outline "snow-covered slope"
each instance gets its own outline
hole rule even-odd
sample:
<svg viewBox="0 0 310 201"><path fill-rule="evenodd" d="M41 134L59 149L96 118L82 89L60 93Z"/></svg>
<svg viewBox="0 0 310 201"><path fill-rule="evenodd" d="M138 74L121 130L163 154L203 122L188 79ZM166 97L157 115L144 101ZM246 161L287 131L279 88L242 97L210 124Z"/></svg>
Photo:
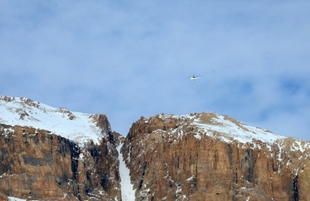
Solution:
<svg viewBox="0 0 310 201"><path fill-rule="evenodd" d="M175 118L187 123L173 130L171 134L181 136L184 134L183 127L188 126L196 128L195 135L196 138L199 139L205 135L216 138L220 140L228 142L237 141L243 143L251 143L256 140L261 141L268 144L271 144L278 140L287 138L287 137L275 134L267 130L247 125L227 116L209 112L204 113L183 115L171 115L165 114L159 115L159 118L164 119L168 119Z"/></svg>
<svg viewBox="0 0 310 201"><path fill-rule="evenodd" d="M169 119L178 119L180 123L180 126L166 133L170 139L170 141L176 141L186 134L194 133L194 137L199 140L205 136L206 136L229 143L236 142L242 145L250 145L251 149L266 147L271 153L276 146L280 151L278 156L278 160L281 164L283 162L282 155L283 150L298 151L302 153L306 152L305 157L310 159L310 142L300 139L275 134L268 130L257 127L250 126L225 115L221 115L211 112L204 112L202 113L197 113L185 115L176 115L162 114L157 116L164 121L169 121ZM185 132L186 127L194 129L193 132Z"/></svg>
<svg viewBox="0 0 310 201"><path fill-rule="evenodd" d="M25 98L14 97L0 96L0 123L4 124L13 125L29 126L41 129L49 130L51 132L69 139L82 144L87 141L92 140L96 143L98 143L100 138L102 138L102 131L96 124L96 115L94 115L76 112L72 112L64 108L54 108L50 106Z"/></svg>
<svg viewBox="0 0 310 201"><path fill-rule="evenodd" d="M249 142L250 144L253 140L257 140L268 143L272 143L277 140L286 138L285 136L277 135L265 129L260 128L251 126L237 121L227 116L221 115L215 115L211 113L201 113L192 123L205 131L203 132L209 135L214 135L215 133L219 133L218 137L225 141L230 142L236 140L240 142L245 143Z"/></svg>

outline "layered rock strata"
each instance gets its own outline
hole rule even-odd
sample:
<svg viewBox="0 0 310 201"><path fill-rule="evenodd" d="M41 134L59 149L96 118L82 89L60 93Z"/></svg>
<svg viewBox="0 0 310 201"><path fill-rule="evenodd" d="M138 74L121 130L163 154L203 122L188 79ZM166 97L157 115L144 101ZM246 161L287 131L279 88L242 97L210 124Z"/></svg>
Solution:
<svg viewBox="0 0 310 201"><path fill-rule="evenodd" d="M291 201L304 200L310 200L309 188L310 182L310 168L309 164L310 148L309 142L275 135L268 131L248 126L226 116L221 116L214 113L202 113L182 116L174 115L159 115L149 118L142 117L132 125L121 151L130 170L130 175L136 191L136 200L193 200L197 201L214 200L228 200L237 201L249 200L253 201L268 200L287 200Z"/></svg>
<svg viewBox="0 0 310 201"><path fill-rule="evenodd" d="M12 197L28 200L118 200L129 201L135 191L135 200L198 200L227 200L232 201L287 200L291 201L310 200L309 188L310 190L310 143L302 140L276 135L267 130L254 127L241 123L229 117L212 113L204 113L184 115L168 115L162 114L147 118L142 117L132 125L126 138L112 131L107 116L99 114L94 115L72 112L64 108L57 109L25 98L0 96L0 200L7 200ZM124 157L126 166L122 163Z"/></svg>
<svg viewBox="0 0 310 201"><path fill-rule="evenodd" d="M110 131L108 122L105 116L99 116L98 122L105 133L105 137L100 140L100 144L95 144L91 141L87 142L84 146L53 133L46 130L36 129L32 127L28 127L4 125L0 125L0 192L2 197L9 196L25 199L38 200L120 200L120 193L117 152L114 140L115 134Z"/></svg>

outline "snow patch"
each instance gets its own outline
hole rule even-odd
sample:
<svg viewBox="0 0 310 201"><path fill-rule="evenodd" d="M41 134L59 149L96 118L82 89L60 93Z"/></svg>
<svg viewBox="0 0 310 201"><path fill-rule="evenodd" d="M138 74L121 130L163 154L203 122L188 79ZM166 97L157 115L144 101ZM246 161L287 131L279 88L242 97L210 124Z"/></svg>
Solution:
<svg viewBox="0 0 310 201"><path fill-rule="evenodd" d="M277 140L286 138L285 136L277 135L263 129L255 127L249 126L240 122L238 122L227 117L222 115L217 115L211 118L212 123L204 123L201 119L201 115L194 119L192 125L197 127L201 130L207 135L211 137L216 137L226 142L230 143L235 140L240 142L244 144L248 143L252 143L257 140L270 144L274 143Z"/></svg>
<svg viewBox="0 0 310 201"><path fill-rule="evenodd" d="M26 201L26 199L22 199L14 197L8 197L8 200L11 201Z"/></svg>
<svg viewBox="0 0 310 201"><path fill-rule="evenodd" d="M130 171L127 167L123 158L123 156L120 151L123 144L121 143L119 144L117 148L119 160L119 171L121 179L121 188L122 200L125 201L131 201L135 200L135 190L132 188L134 187L130 179Z"/></svg>
<svg viewBox="0 0 310 201"><path fill-rule="evenodd" d="M169 134L180 139L184 135L183 128L185 126L191 126L195 128L194 132L194 137L198 140L205 136L213 137L225 142L230 143L234 141L237 141L244 145L249 143L251 148L261 148L259 144L255 143L255 141L260 141L271 150L271 144L279 140L286 139L287 137L275 134L267 130L256 127L251 126L244 124L224 115L219 115L215 113L209 112L205 112L203 113L196 113L192 114L182 115L160 114L158 117L163 120L168 120L172 118L177 119L182 122L179 127L171 131ZM294 147L295 149L299 148L303 151L297 143Z"/></svg>

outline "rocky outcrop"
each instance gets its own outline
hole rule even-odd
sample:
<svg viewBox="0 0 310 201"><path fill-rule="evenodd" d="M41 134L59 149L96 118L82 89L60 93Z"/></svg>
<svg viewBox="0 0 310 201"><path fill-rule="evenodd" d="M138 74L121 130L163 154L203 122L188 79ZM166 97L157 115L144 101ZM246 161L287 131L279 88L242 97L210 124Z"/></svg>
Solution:
<svg viewBox="0 0 310 201"><path fill-rule="evenodd" d="M96 144L90 140L86 144L82 145L50 132L46 130L36 129L32 127L3 125L0 126L0 194L1 198L7 196L11 196L25 199L46 200L120 200L121 195L119 183L118 160L118 155L114 139L116 134L111 132L109 123L105 115L97 115L96 120L98 125L102 130L104 137L100 140L100 144Z"/></svg>
<svg viewBox="0 0 310 201"><path fill-rule="evenodd" d="M308 190L310 186L310 143L302 140L276 135L266 130L249 126L239 122L229 117L212 113L204 113L184 115L168 115L162 114L147 118L142 117L132 125L126 138L119 134L111 131L110 123L105 115L99 114L94 115L72 112L64 108L57 109L25 98L20 98L0 96L0 200L7 200L12 197L28 200L130 200L133 194L132 185L135 192L136 200L142 201L147 200L187 200L202 201L209 200L238 201L285 200L289 201L310 200ZM123 164L122 155L127 167ZM130 180L128 173L130 169Z"/></svg>
<svg viewBox="0 0 310 201"><path fill-rule="evenodd" d="M291 201L304 200L310 200L309 188L310 182L310 169L309 164L310 146L308 142L296 139L281 137L276 137L268 131L252 128L225 116L219 121L220 117L213 113L203 113L201 114L192 114L188 116L158 115L147 119L143 117L133 124L121 150L126 160L127 165L130 169L130 175L135 187L137 200L193 200L197 201L214 200L230 200L234 201L249 200L287 200ZM211 129L225 126L223 122L228 125L234 125L236 129L233 134L228 127L225 131L232 134L222 133L220 129ZM240 131L244 132L246 140L242 141L241 138L237 140L238 136L232 137L235 133ZM273 139L272 141L262 140L262 134L258 135L258 131ZM208 129L203 129L202 125L209 125Z"/></svg>

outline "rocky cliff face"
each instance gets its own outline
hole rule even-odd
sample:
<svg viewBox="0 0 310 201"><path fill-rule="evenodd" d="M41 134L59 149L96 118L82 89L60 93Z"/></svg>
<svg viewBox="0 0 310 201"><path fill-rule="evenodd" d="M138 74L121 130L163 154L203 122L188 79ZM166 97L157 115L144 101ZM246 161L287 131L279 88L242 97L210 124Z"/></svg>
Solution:
<svg viewBox="0 0 310 201"><path fill-rule="evenodd" d="M309 188L310 182L309 178L310 174L309 162L310 150L310 144L304 141L275 135L265 130L248 126L228 117L210 113L202 113L183 116L169 115L158 115L148 119L141 117L141 119L133 124L122 148L122 152L130 169L130 175L136 191L137 200L235 200L288 200L292 201L301 200L310 200Z"/></svg>
<svg viewBox="0 0 310 201"><path fill-rule="evenodd" d="M142 117L132 125L126 138L112 131L106 115L94 115L72 112L64 108L58 109L24 98L0 97L0 200L8 200L12 197L28 200L120 200L127 201L138 200L143 201L150 200L193 200L197 201L214 200L249 201L270 200L285 200L289 201L310 200L309 188L310 190L310 143L302 140L276 135L266 130L246 125L226 116L219 115L215 113L204 113L184 115L158 115L148 118Z"/></svg>
<svg viewBox="0 0 310 201"><path fill-rule="evenodd" d="M117 152L113 143L103 139L99 145L89 142L85 147L81 147L76 143L60 136L52 134L45 130L36 129L28 127L1 125L0 130L0 176L1 193L5 195L26 199L45 200L113 200L120 197L118 165Z"/></svg>
<svg viewBox="0 0 310 201"><path fill-rule="evenodd" d="M23 199L40 200L120 200L121 193L120 188L118 162L118 153L116 149L115 139L119 134L111 132L110 125L105 115L90 115L88 118L95 130L100 132L101 137L97 139L84 139L81 134L77 135L72 134L73 139L69 139L48 130L27 126L0 124L0 200L6 200L9 196ZM40 111L45 111L41 114L41 118L46 114L52 116L54 113L59 114L62 122L72 121L76 118L83 119L82 115L72 113L65 109L48 111L48 108L34 102L28 99L17 99L5 97L5 103L7 107L14 117L10 116L2 109L1 121L14 122L15 114L17 113L17 119L23 124L36 124L43 119L36 118L34 122L28 121L35 119L31 114L35 113L33 107ZM8 106L15 101L14 105L24 105L24 107L18 107ZM54 123L42 122L43 127ZM63 128L70 132L71 130L65 126ZM81 142L76 140L77 136L81 138ZM86 137L94 134L85 133ZM55 118L50 118L51 121L55 121ZM79 127L84 127L89 125L82 125Z"/></svg>

